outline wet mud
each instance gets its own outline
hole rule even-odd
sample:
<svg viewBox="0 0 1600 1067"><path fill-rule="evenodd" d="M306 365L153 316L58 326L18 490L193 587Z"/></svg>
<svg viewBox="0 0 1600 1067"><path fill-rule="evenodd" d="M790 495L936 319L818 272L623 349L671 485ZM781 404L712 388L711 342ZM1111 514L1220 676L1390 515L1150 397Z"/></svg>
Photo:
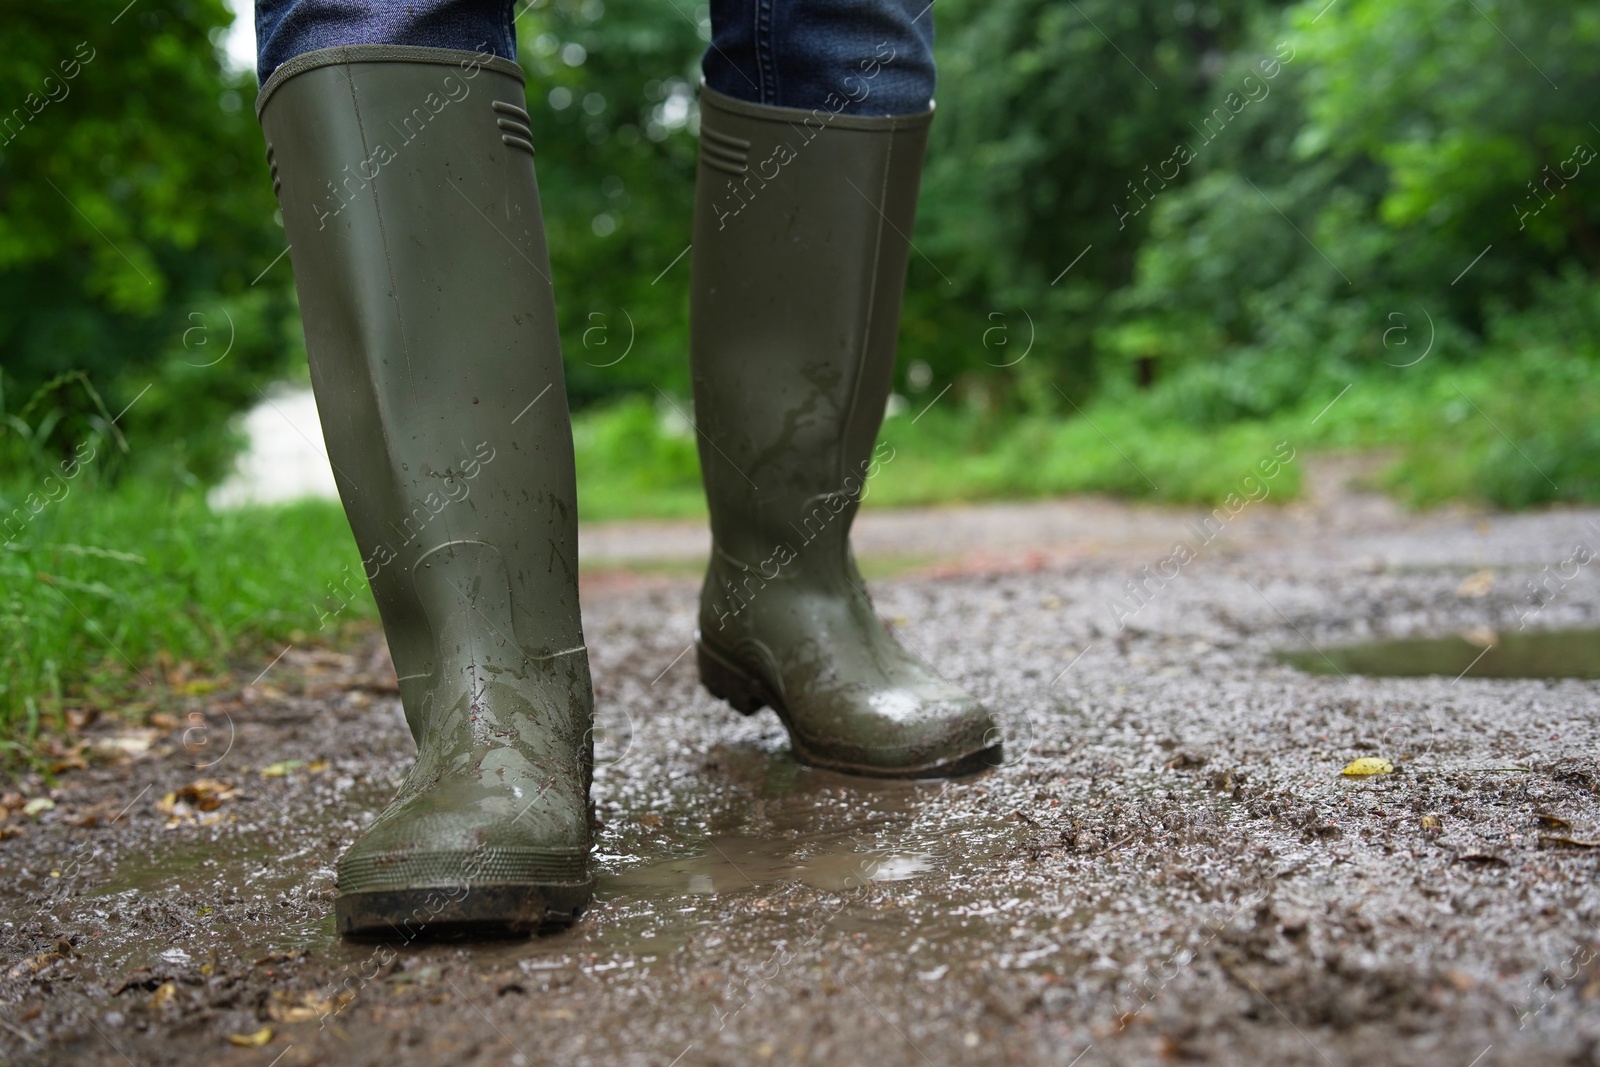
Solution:
<svg viewBox="0 0 1600 1067"><path fill-rule="evenodd" d="M1338 513L1266 509L1133 604L1127 586L1161 558L1181 515L1129 510L1155 547L1145 557L1085 550L912 571L875 583L878 608L911 646L991 704L1008 732L1006 767L951 783L868 782L797 766L773 715L738 716L697 688L689 646L697 591L693 579L593 580L584 608L597 688L599 889L592 910L571 928L531 939L475 944L338 939L331 914L334 858L398 785L411 752L386 659L375 638L345 652L293 648L261 678L179 696L156 726L93 722L77 768L12 781L0 801L0 1061L21 1064L877 1064L1438 1064L1458 1067L1596 1063L1600 1039L1600 684L1584 678L1369 677L1338 649L1379 641L1494 634L1503 649L1524 633L1600 626L1600 585L1584 575L1532 603L1526 582L1592 539L1595 514L1379 516L1353 506ZM1354 778L1340 772L1363 755L1390 760L1393 772ZM1280 659L1287 650L1335 660L1319 675Z"/></svg>

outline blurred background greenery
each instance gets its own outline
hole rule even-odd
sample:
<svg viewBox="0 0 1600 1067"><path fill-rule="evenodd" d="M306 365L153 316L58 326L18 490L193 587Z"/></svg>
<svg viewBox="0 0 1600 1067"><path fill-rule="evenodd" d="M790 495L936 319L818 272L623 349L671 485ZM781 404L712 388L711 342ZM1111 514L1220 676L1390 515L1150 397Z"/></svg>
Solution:
<svg viewBox="0 0 1600 1067"><path fill-rule="evenodd" d="M915 237L889 436L899 450L874 505L1094 491L1185 501L1217 500L1278 439L1304 449L1382 449L1392 457L1383 482L1414 505L1468 498L1508 507L1600 499L1600 158L1591 102L1600 97L1600 4L1425 0L938 0L939 105ZM356 557L331 506L221 516L203 502L242 444L235 417L273 381L306 379L290 272L252 108L256 79L226 56L231 9L220 0L93 0L48 6L0 0L6 32L0 86L0 516L16 516L0 552L0 713L39 719L94 668L131 678L161 650L203 664L316 625L317 590ZM535 0L518 17L573 407L586 519L699 511L694 442L671 402L687 410L686 282L704 8L643 0ZM236 540L265 522L322 538L328 551L280 554ZM195 578L216 555L248 561L238 583ZM83 476L49 484L86 447Z"/></svg>

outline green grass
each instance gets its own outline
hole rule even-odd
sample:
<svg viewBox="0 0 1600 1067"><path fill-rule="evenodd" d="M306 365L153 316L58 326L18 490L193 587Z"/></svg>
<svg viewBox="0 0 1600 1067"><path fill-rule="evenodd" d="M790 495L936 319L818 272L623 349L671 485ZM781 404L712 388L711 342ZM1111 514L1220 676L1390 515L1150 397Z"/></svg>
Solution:
<svg viewBox="0 0 1600 1067"><path fill-rule="evenodd" d="M1297 455L1271 482L1271 499L1282 502L1298 494L1308 452L1383 449L1397 457L1381 478L1388 490L1418 506L1465 498L1513 508L1563 501L1600 502L1600 362L1534 343L1511 356L1458 366L1377 367L1346 382L1317 383L1300 402L1263 419L1206 427L1162 414L1159 396L1132 391L1106 396L1075 418L1047 411L998 418L962 408L951 393L920 415L925 400L886 420L882 437L894 451L871 483L868 508L1095 492L1166 502L1221 502L1286 441ZM359 558L339 505L327 501L213 513L198 486L174 487L132 470L113 489L87 466L71 481L48 483L33 459L0 479L0 516L27 517L0 547L0 737L22 748L67 707L91 705L134 713L155 706L168 683L266 659L285 642L332 641L346 624L370 623L376 612L361 583L345 608L326 591L359 575ZM693 432L672 408L638 397L575 419L581 517L586 520L704 515ZM32 515L28 498L48 485L57 498Z"/></svg>
<svg viewBox="0 0 1600 1067"><path fill-rule="evenodd" d="M949 394L930 407L916 400L884 423L881 438L895 450L872 482L867 508L1099 493L1171 503L1219 503L1285 441L1298 457L1312 451L1387 451L1398 457L1383 475L1383 486L1416 507L1466 499L1512 509L1556 502L1600 502L1600 362L1538 345L1516 353L1454 366L1436 362L1403 369L1380 365L1346 378L1319 382L1298 402L1263 418L1208 426L1170 416L1158 395L1124 391L1090 406L1085 414L1050 411L992 416L965 409ZM693 438L669 407L664 418L648 400L636 397L614 407L584 412L575 421L581 516L587 520L703 515ZM1303 463L1288 463L1271 484L1273 500L1291 500L1300 492Z"/></svg>
<svg viewBox="0 0 1600 1067"><path fill-rule="evenodd" d="M113 489L95 483L93 471L85 471L41 510L0 549L0 715L11 728L4 736L31 738L69 702L109 708L145 705L160 694L168 676L189 677L223 669L231 658L257 655L267 646L320 634L325 641L337 635L342 625L375 616L375 609L363 587L347 608L322 619L323 613L340 605L324 591L350 573L360 576L359 557L339 506L323 502L215 513L197 489L167 490L144 480L128 479ZM14 515L42 482L14 476L0 493L3 514Z"/></svg>

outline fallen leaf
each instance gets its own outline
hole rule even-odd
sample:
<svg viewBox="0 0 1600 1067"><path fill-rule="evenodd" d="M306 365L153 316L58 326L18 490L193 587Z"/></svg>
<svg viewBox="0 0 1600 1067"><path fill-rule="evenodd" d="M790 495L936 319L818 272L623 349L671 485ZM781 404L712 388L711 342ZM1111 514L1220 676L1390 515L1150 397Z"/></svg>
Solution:
<svg viewBox="0 0 1600 1067"><path fill-rule="evenodd" d="M321 998L314 992L305 992L297 996L283 992L275 993L268 1013L276 1022L297 1023L320 1019L328 1015L336 1015L355 995L354 990L344 990L331 998Z"/></svg>
<svg viewBox="0 0 1600 1067"><path fill-rule="evenodd" d="M26 802L22 809L24 815L34 816L53 809L57 806L55 801L47 797L36 797Z"/></svg>
<svg viewBox="0 0 1600 1067"><path fill-rule="evenodd" d="M1509 866L1508 862L1502 857L1494 854L1481 852L1462 853L1458 857L1461 861L1483 866Z"/></svg>
<svg viewBox="0 0 1600 1067"><path fill-rule="evenodd" d="M98 718L99 713L97 709L91 708L68 708L64 713L70 731L74 733L81 733L84 729Z"/></svg>
<svg viewBox="0 0 1600 1067"><path fill-rule="evenodd" d="M1600 847L1600 840L1588 840L1576 839L1569 836L1539 835L1538 842L1541 847L1553 848L1595 849Z"/></svg>
<svg viewBox="0 0 1600 1067"><path fill-rule="evenodd" d="M237 789L223 782L212 779L200 779L171 793L166 794L158 804L158 809L167 814L183 814L216 810L225 801L236 795Z"/></svg>
<svg viewBox="0 0 1600 1067"><path fill-rule="evenodd" d="M440 969L436 966L425 966L414 970L394 972L388 979L392 984L401 985L413 984L420 986L430 985L439 977Z"/></svg>
<svg viewBox="0 0 1600 1067"><path fill-rule="evenodd" d="M67 825L75 827L95 826L110 822L118 813L118 802L112 801L85 808L80 808L71 814L62 816L62 821Z"/></svg>
<svg viewBox="0 0 1600 1067"><path fill-rule="evenodd" d="M1378 757L1360 757L1352 761L1343 768L1341 775L1352 778L1364 778L1376 775L1387 774L1394 772L1394 766L1389 760Z"/></svg>
<svg viewBox="0 0 1600 1067"><path fill-rule="evenodd" d="M299 956L299 950L292 950L287 952L276 952L265 955L252 961L252 966L260 966L268 964L287 962L294 960Z"/></svg>
<svg viewBox="0 0 1600 1067"><path fill-rule="evenodd" d="M662 824L661 816L655 813L646 813L640 817L639 824L643 827L649 829L659 828Z"/></svg>
<svg viewBox="0 0 1600 1067"><path fill-rule="evenodd" d="M83 754L88 748L87 743L79 742L72 747L63 757L53 760L50 764L51 774L62 774L70 770L86 769L89 765Z"/></svg>
<svg viewBox="0 0 1600 1067"><path fill-rule="evenodd" d="M1536 813L1535 817L1540 827L1549 830L1571 830L1571 824L1568 820L1552 814L1544 813Z"/></svg>
<svg viewBox="0 0 1600 1067"><path fill-rule="evenodd" d="M154 975L151 969L147 967L141 967L129 972L110 991L112 996L117 996L130 989L152 990L158 987L160 982Z"/></svg>
<svg viewBox="0 0 1600 1067"><path fill-rule="evenodd" d="M263 777L287 777L291 771L307 765L307 761L302 759L289 759L276 762L260 769L259 774Z"/></svg>
<svg viewBox="0 0 1600 1067"><path fill-rule="evenodd" d="M1456 595L1471 598L1480 598L1489 594L1494 587L1496 579L1494 571L1489 569L1483 569L1473 573L1459 584Z"/></svg>
<svg viewBox="0 0 1600 1067"><path fill-rule="evenodd" d="M98 736L87 739L87 749L89 756L98 762L114 764L135 760L148 755L152 744L160 735L160 731L152 728L134 730L114 735Z"/></svg>
<svg viewBox="0 0 1600 1067"><path fill-rule="evenodd" d="M1500 643L1499 635L1492 628L1484 626L1469 627L1459 632L1459 636L1468 643L1479 648L1493 648Z"/></svg>
<svg viewBox="0 0 1600 1067"><path fill-rule="evenodd" d="M176 985L171 982L166 982L157 987L151 999L151 1007L157 1010L174 999L176 995Z"/></svg>
<svg viewBox="0 0 1600 1067"><path fill-rule="evenodd" d="M1430 813L1423 816L1421 820L1421 826L1424 831L1436 833L1441 832L1442 828L1442 819L1438 815Z"/></svg>
<svg viewBox="0 0 1600 1067"><path fill-rule="evenodd" d="M20 977L41 971L63 958L59 952L49 951L25 959L12 966L7 972L7 977Z"/></svg>
<svg viewBox="0 0 1600 1067"><path fill-rule="evenodd" d="M272 1028L264 1027L250 1034L232 1034L227 1037L229 1043L238 1047L259 1047L264 1045L272 1039L273 1033Z"/></svg>

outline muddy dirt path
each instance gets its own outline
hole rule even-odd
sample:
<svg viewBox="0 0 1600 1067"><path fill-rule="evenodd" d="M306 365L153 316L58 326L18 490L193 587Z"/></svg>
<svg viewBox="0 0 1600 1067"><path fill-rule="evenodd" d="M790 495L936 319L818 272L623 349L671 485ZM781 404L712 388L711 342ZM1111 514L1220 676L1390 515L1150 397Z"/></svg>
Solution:
<svg viewBox="0 0 1600 1067"><path fill-rule="evenodd" d="M1162 583L1151 582L1190 514L1124 508L1139 536L1100 547L1067 543L920 569L876 583L878 607L913 646L994 706L1011 735L1008 766L951 784L873 784L797 767L771 714L743 719L698 690L689 655L696 587L688 578L596 576L585 604L600 723L598 901L576 928L550 937L478 946L337 940L330 915L333 858L394 789L411 754L384 655L375 641L349 655L293 649L257 680L181 697L150 733L99 722L89 767L11 784L0 852L0 1059L21 1064L679 1064L1103 1064L1210 1063L1510 1065L1596 1063L1600 1053L1600 794L1600 682L1310 676L1274 654L1384 636L1509 631L1531 610L1525 582L1600 541L1600 511L1497 517L1455 512L1412 519L1363 497L1244 515ZM1547 589L1530 627L1600 626L1600 582L1590 564ZM1394 773L1352 780L1340 768L1363 755L1390 759ZM185 748L183 731L204 728L205 748Z"/></svg>

